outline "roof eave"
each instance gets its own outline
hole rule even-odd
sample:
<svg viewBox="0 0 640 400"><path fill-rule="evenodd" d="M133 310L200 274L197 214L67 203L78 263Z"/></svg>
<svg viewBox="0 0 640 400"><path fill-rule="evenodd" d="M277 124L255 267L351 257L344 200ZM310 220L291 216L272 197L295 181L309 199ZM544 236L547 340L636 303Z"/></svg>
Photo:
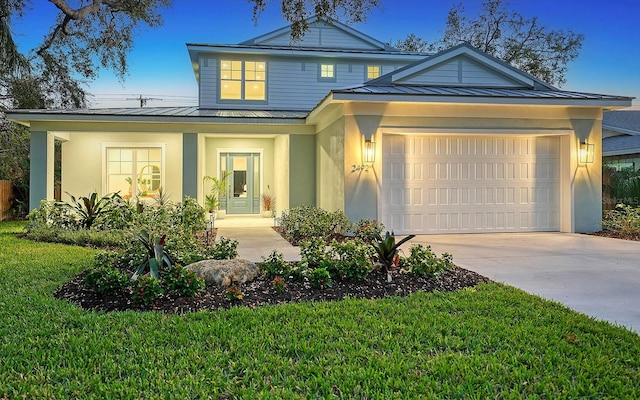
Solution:
<svg viewBox="0 0 640 400"><path fill-rule="evenodd" d="M590 107L599 107L609 109L618 109L630 106L632 98L596 99L567 99L535 98L521 98L493 96L464 96L442 95L408 94L380 94L348 93L332 92L331 99L335 101L354 101L377 102L403 102L414 103L418 102L431 103L488 104L523 105L575 106Z"/></svg>
<svg viewBox="0 0 640 400"><path fill-rule="evenodd" d="M30 126L32 122L81 122L104 123L119 123L123 122L130 123L161 124L182 124L186 123L207 124L263 124L286 125L306 125L305 121L306 117L294 118L288 118L266 117L262 118L256 117L236 117L192 116L152 116L130 115L97 115L75 114L60 113L58 114L49 112L45 113L17 113L7 112L7 118L12 121L26 126Z"/></svg>

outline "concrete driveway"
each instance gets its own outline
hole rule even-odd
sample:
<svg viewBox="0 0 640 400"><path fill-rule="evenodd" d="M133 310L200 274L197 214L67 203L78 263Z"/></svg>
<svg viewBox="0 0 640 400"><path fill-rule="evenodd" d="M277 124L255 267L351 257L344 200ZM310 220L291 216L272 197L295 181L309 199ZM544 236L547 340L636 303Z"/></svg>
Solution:
<svg viewBox="0 0 640 400"><path fill-rule="evenodd" d="M636 242L577 234L553 233L525 233L521 234L430 235L418 236L408 243L430 244L436 253L448 252L452 254L457 265L477 272L495 281L503 282L548 299L560 302L575 310L596 318L627 327L640 333L640 242Z"/></svg>
<svg viewBox="0 0 640 400"><path fill-rule="evenodd" d="M640 333L640 242L636 242L577 234L553 233L524 233L512 234L423 235L417 237L403 246L405 254L412 243L430 244L436 253L448 252L452 254L457 265L477 272L495 281L506 283L542 297L559 302L575 310L596 318L627 327ZM299 260L299 249L291 246L269 227L271 221L251 219L229 219L220 224L218 235L239 239L239 257L258 262L275 249L283 253L286 260Z"/></svg>

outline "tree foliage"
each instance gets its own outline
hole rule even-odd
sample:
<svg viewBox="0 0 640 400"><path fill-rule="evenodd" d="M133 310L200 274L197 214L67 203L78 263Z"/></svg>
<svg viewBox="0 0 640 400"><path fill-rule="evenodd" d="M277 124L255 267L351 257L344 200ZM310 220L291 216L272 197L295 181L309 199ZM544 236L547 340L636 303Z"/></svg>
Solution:
<svg viewBox="0 0 640 400"><path fill-rule="evenodd" d="M332 19L341 20L348 24L361 22L365 22L372 9L381 7L382 0L280 0L280 6L283 16L291 25L291 32L290 36L292 42L300 41L309 28L307 19L316 15L319 19ZM260 15L273 0L248 0L253 6L253 21L257 24Z"/></svg>
<svg viewBox="0 0 640 400"><path fill-rule="evenodd" d="M28 11L32 5L30 0L0 0L0 74L1 96L10 101L5 101L5 107L15 107L13 87L18 86L33 88L38 86L46 100L44 107L84 107L86 94L83 85L84 81L94 79L101 68L113 70L122 81L128 70L127 55L132 48L136 28L142 25L157 27L163 23L159 10L170 5L172 0L98 0L84 1L48 0L49 6L56 7L59 12L48 33L40 45L26 54L20 53L13 39L11 23L13 17L28 18ZM36 7L46 7L41 2ZM17 79L26 81L21 83L16 83Z"/></svg>
<svg viewBox="0 0 640 400"><path fill-rule="evenodd" d="M395 46L400 49L415 51L416 43L420 45L419 50L440 51L465 42L544 81L556 85L563 85L566 81L567 64L577 58L585 36L571 31L549 29L535 17L529 19L508 8L508 2L501 0L486 0L482 3L479 15L473 18L466 15L463 4L453 6L449 11L443 36L429 44L412 34L406 39L395 42Z"/></svg>

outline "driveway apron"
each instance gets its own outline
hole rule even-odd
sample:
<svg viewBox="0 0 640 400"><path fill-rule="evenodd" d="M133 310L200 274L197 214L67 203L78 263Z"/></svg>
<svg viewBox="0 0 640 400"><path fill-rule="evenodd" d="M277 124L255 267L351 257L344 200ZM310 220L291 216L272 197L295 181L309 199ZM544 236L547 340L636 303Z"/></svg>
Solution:
<svg viewBox="0 0 640 400"><path fill-rule="evenodd" d="M413 242L431 245L436 253L448 252L453 255L455 263L461 267L477 272L495 281L508 284L545 298L559 302L579 312L640 332L640 242L629 241L578 234L554 233L520 233L516 234L477 234L425 235L418 236L403 246L405 253Z"/></svg>

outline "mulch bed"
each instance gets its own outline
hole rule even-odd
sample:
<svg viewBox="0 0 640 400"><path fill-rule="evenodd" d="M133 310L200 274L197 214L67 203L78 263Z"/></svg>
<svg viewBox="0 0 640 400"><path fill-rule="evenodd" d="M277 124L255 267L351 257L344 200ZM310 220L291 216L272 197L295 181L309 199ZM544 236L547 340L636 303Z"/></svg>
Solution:
<svg viewBox="0 0 640 400"><path fill-rule="evenodd" d="M122 311L126 310L153 311L168 313L182 313L203 310L227 309L236 306L243 306L253 308L265 305L305 301L336 301L347 297L372 299L396 296L407 296L418 291L429 292L435 291L446 292L474 286L481 282L491 282L488 278L471 271L458 267L442 274L436 280L426 279L412 274L394 273L392 282L387 282L386 273L375 271L364 281L337 281L331 288L315 289L305 282L288 282L283 293L277 295L271 286L271 281L261 276L253 281L238 285L244 296L242 300L230 300L225 297L225 288L207 287L205 292L194 298L176 298L165 295L148 305L137 304L131 301L131 290L123 290L113 294L100 295L93 289L83 284L86 271L61 287L54 293L54 297L75 303L84 309L102 311Z"/></svg>
<svg viewBox="0 0 640 400"><path fill-rule="evenodd" d="M261 276L252 281L236 285L242 292L243 298L239 300L230 300L225 295L226 288L207 286L204 292L195 297L174 297L170 295L164 295L147 305L133 302L131 288L104 295L98 294L94 289L85 285L84 280L88 270L62 286L54 293L54 297L74 303L86 310L107 311L123 311L127 310L152 311L167 313L181 313L205 310L215 310L241 306L252 308L267 305L306 301L335 301L347 298L364 298L371 299L398 296L407 296L418 291L429 292L437 291L446 292L474 286L481 282L490 282L489 279L472 271L457 267L443 273L435 279L429 279L412 274L394 273L392 282L387 282L386 272L374 271L363 281L334 281L333 286L320 289L312 288L308 282L287 282L285 290L278 295L272 287L271 281ZM199 239L208 246L212 243L217 233L217 228L211 231L198 234ZM336 235L335 239L341 241L346 239L340 235ZM273 228L286 239L281 229Z"/></svg>
<svg viewBox="0 0 640 400"><path fill-rule="evenodd" d="M602 231L598 232L595 232L590 235L605 237L620 239L626 240L639 241L640 241L640 233L632 234L621 234L620 232L612 231Z"/></svg>

